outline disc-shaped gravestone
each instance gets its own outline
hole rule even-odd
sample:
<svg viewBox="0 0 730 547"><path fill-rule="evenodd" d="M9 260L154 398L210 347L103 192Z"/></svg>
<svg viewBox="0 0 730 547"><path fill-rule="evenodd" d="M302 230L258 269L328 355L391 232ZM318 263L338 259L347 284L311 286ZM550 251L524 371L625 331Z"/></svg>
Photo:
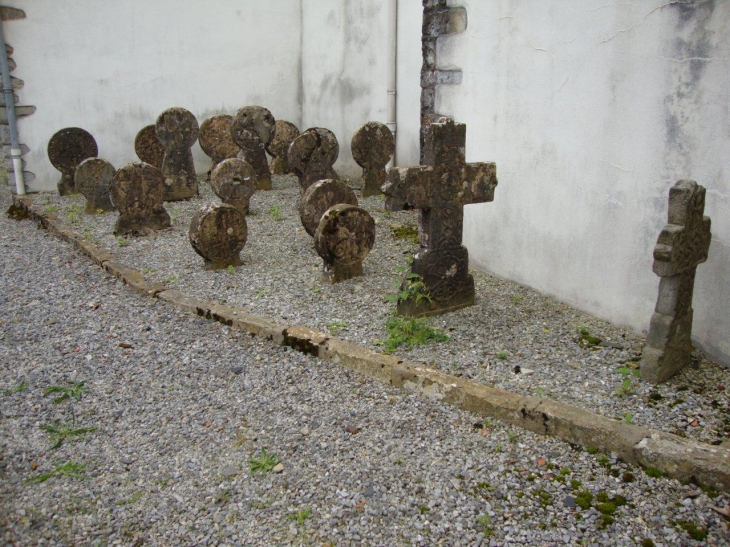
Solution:
<svg viewBox="0 0 730 547"><path fill-rule="evenodd" d="M88 158L79 164L75 172L75 178L77 190L86 198L85 213L107 212L114 210L114 206L111 201L110 194L111 181L116 171L111 163L101 158Z"/></svg>
<svg viewBox="0 0 730 547"><path fill-rule="evenodd" d="M164 201L176 201L188 199L198 194L198 184L191 149L198 137L199 129L198 123L194 115L186 109L178 107L166 109L156 120L156 136L165 149L162 168L164 179Z"/></svg>
<svg viewBox="0 0 730 547"><path fill-rule="evenodd" d="M234 158L222 160L211 174L211 185L215 193L224 203L237 209L244 215L248 214L250 198L256 192L256 176L252 166L242 159Z"/></svg>
<svg viewBox="0 0 730 547"><path fill-rule="evenodd" d="M110 194L112 203L120 213L114 231L114 235L145 235L156 230L167 228L171 225L170 218L163 204L163 197L165 189L164 178L161 171L152 165L143 162L128 164L117 171L111 181Z"/></svg>
<svg viewBox="0 0 730 547"><path fill-rule="evenodd" d="M91 134L84 129L74 127L61 129L52 136L48 144L47 151L50 162L62 175L57 185L60 196L76 192L74 176L76 167L85 159L97 156L98 152L97 143Z"/></svg>
<svg viewBox="0 0 730 547"><path fill-rule="evenodd" d="M231 133L231 128L233 121L233 116L224 114L214 116L207 119L200 125L199 143L203 151L212 159L211 172L222 161L229 158L235 158L240 151L239 146L233 141Z"/></svg>
<svg viewBox="0 0 730 547"><path fill-rule="evenodd" d="M338 204L358 205L358 200L353 190L345 183L339 180L329 179L324 179L313 184L306 190L299 203L299 212L301 221L305 229L309 235L314 236L323 214L331 207Z"/></svg>
<svg viewBox="0 0 730 547"><path fill-rule="evenodd" d="M150 124L144 127L138 132L135 138L135 152L140 160L160 169L162 169L165 149L157 138L156 129L155 125Z"/></svg>
<svg viewBox="0 0 730 547"><path fill-rule="evenodd" d="M330 283L334 283L362 275L362 262L372 248L375 240L375 227L374 220L367 211L356 206L344 204L338 204L328 209L323 215L315 234L315 249L324 262L324 273L323 278Z"/></svg>
<svg viewBox="0 0 730 547"><path fill-rule="evenodd" d="M292 171L289 165L287 155L289 147L295 138L300 135L300 131L293 123L282 120L277 120L275 124L275 135L271 142L266 147L267 151L273 158L270 168L272 174L277 174L281 175L291 173Z"/></svg>
<svg viewBox="0 0 730 547"><path fill-rule="evenodd" d="M220 269L241 264L239 254L246 242L247 236L247 228L245 216L233 206L225 205L206 205L193 215L189 231L189 239L195 251L204 259L206 269Z"/></svg>
<svg viewBox="0 0 730 547"><path fill-rule="evenodd" d="M336 179L340 178L334 170L333 166L339 154L339 145L334 133L325 128L309 128L292 142L288 151L288 157L289 165L298 177L302 193L316 181L326 179Z"/></svg>
<svg viewBox="0 0 730 547"><path fill-rule="evenodd" d="M351 142L351 148L353 157L359 166L363 168L362 181L362 196L367 197L380 194L382 185L386 182L386 172L385 167L392 157L395 149L395 142L389 127L379 122L368 122L356 131Z"/></svg>
<svg viewBox="0 0 730 547"><path fill-rule="evenodd" d="M237 111L232 125L231 134L234 141L241 149L241 156L256 170L258 189L271 190L271 176L265 152L265 147L270 144L275 135L276 127L274 117L268 109L260 106L246 106Z"/></svg>

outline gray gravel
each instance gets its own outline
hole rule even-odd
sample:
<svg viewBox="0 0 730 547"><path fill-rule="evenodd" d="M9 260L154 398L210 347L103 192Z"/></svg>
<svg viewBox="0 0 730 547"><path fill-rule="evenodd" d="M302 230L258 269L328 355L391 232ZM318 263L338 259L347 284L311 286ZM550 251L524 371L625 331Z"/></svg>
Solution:
<svg viewBox="0 0 730 547"><path fill-rule="evenodd" d="M334 365L308 357L222 325L187 315L160 301L139 297L60 241L26 221L0 220L0 244L3 313L0 326L0 543L11 545L383 545L635 545L648 538L658 545L730 545L728 523L711 507L730 508L730 498L648 474L603 456L391 389ZM581 490L627 500L613 515L614 523L602 528L596 500L587 511L573 507ZM246 273L252 262L253 232L243 265L233 274L211 273L207 285L232 284L242 291L260 287ZM42 427L57 421L75 428L97 428L69 438L57 450ZM354 283L346 289L315 285L314 266L301 294L312 293L311 305L337 293L351 295ZM86 392L55 405L43 390L83 381ZM249 462L264 450L280 459L280 472L251 474ZM82 478L56 475L41 483L26 482L67 462L83 465ZM462 351L480 353L465 340L443 344L439 349L454 364ZM704 542L694 542L678 524L682 520L709 532ZM184 240L181 226L149 243L149 257L167 238ZM190 272L178 273L181 285L197 277L201 261L192 256ZM519 288L527 305L539 312L542 298ZM291 315L310 313L290 295ZM169 259L189 251L182 245L165 252ZM589 364L602 349L582 357ZM146 243L140 239L128 246L142 248ZM270 229L285 231L284 220Z"/></svg>

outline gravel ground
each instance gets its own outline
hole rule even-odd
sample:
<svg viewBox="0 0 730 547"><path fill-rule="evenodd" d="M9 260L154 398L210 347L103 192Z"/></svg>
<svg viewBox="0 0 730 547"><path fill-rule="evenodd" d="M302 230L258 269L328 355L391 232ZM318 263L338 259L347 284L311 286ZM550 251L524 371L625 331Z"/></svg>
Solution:
<svg viewBox="0 0 730 547"><path fill-rule="evenodd" d="M550 397L609 416L719 445L730 436L730 369L711 363L698 351L692 366L656 389L635 378L644 340L640 335L598 319L523 286L475 270L477 305L430 320L451 338L449 342L397 349L395 354L456 375L523 394ZM297 210L299 192L295 177L274 177L274 191L256 193L252 199L248 242L242 253L242 265L231 272L203 270L203 262L189 244L187 232L191 216L203 203L220 203L207 183L201 183L201 198L167 204L174 226L149 238L116 238L111 234L118 214L82 215L84 197L45 195L39 202L87 236L151 279L199 297L238 306L289 324L302 324L381 351L381 342L388 337L385 325L394 308L385 297L394 292L409 254L418 247L412 240L395 237L392 229L417 227L417 211L385 213L380 196L361 200L361 205L371 212L377 223L376 245L364 264L364 276L331 286L321 281L322 263L300 221ZM583 343L579 329L601 339L599 346Z"/></svg>

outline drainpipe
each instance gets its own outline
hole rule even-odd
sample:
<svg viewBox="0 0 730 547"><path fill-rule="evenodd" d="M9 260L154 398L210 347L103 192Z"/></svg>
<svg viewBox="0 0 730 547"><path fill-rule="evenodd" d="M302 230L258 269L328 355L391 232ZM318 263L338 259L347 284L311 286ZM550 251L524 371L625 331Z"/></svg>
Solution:
<svg viewBox="0 0 730 547"><path fill-rule="evenodd" d="M387 120L386 124L392 132L395 141L397 144L396 105L397 67L397 22L398 4L397 0L388 0L388 41L389 47L387 69ZM396 166L396 147L394 150L393 157L387 166Z"/></svg>
<svg viewBox="0 0 730 547"><path fill-rule="evenodd" d="M23 175L23 170L19 140L17 128L17 123L12 85L10 76L2 22L0 19L0 46L2 49L2 54L0 54L0 70L2 73L2 81L6 107L11 143L11 156L13 163L16 185L16 190L18 195L25 195L26 192Z"/></svg>

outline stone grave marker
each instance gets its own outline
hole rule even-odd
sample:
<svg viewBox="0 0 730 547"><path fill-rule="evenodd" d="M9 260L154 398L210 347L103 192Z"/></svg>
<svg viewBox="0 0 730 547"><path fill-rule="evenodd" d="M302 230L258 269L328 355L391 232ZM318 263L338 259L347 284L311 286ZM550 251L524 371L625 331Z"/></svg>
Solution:
<svg viewBox="0 0 730 547"><path fill-rule="evenodd" d="M293 123L283 120L277 120L275 124L275 134L273 139L266 147L267 152L271 155L273 159L270 168L272 174L284 175L293 172L288 162L288 149L294 139L300 135L300 131Z"/></svg>
<svg viewBox="0 0 730 547"><path fill-rule="evenodd" d="M49 141L47 149L48 156L52 165L62 173L61 177L57 185L58 191L61 196L77 192L74 179L76 167L85 159L97 156L98 150L97 143L91 134L83 129L75 127L61 129L55 133Z"/></svg>
<svg viewBox="0 0 730 547"><path fill-rule="evenodd" d="M161 113L156 122L156 136L165 149L162 168L162 173L164 177L164 201L176 201L185 200L198 195L198 183L191 148L198 138L199 130L198 122L193 114L184 108L174 107L168 109Z"/></svg>
<svg viewBox="0 0 730 547"><path fill-rule="evenodd" d="M334 170L333 166L339 154L339 145L335 135L329 130L325 128L309 128L298 137L289 146L288 157L289 165L298 177L301 191L303 192L315 182L325 179L336 179L340 178Z"/></svg>
<svg viewBox="0 0 730 547"><path fill-rule="evenodd" d="M427 298L415 294L398 302L397 313L407 316L424 316L447 312L472 305L474 301L474 281L468 270L468 250L462 245L463 207L467 204L493 201L497 180L495 163L466 163L464 154L466 126L447 119L429 125L426 132L425 166L388 169L388 180L383 186L383 192L387 195L385 206L387 210L414 208L420 209L420 248L414 257L411 273L419 275L428 292ZM406 291L411 287L412 279L406 278L401 289Z"/></svg>
<svg viewBox="0 0 730 547"><path fill-rule="evenodd" d="M171 226L170 218L162 203L165 190L164 176L160 170L148 163L129 163L117 171L112 179L110 189L111 201L119 212L119 217L116 223L114 234L118 236L125 235L145 235L157 230L165 229Z"/></svg>
<svg viewBox="0 0 730 547"><path fill-rule="evenodd" d="M231 134L234 141L241 149L241 157L253 167L257 177L258 189L267 190L272 189L271 176L265 151L265 147L270 144L275 135L276 127L274 117L268 109L260 106L247 106L238 110L235 116L231 130Z"/></svg>
<svg viewBox="0 0 730 547"><path fill-rule="evenodd" d="M163 163L165 149L158 139L155 125L151 124L144 127L138 132L135 138L135 152L140 160L149 164L161 170Z"/></svg>
<svg viewBox="0 0 730 547"><path fill-rule="evenodd" d="M315 249L324 262L324 270L323 279L332 284L352 278L363 275L362 262L374 245L375 237L375 227L374 220L368 212L356 206L347 204L338 204L329 208L323 215L315 233Z"/></svg>
<svg viewBox="0 0 730 547"><path fill-rule="evenodd" d="M250 199L257 189L255 170L245 161L236 157L222 160L211 174L211 186L218 197L226 204L238 209L244 216L248 214Z"/></svg>
<svg viewBox="0 0 730 547"><path fill-rule="evenodd" d="M353 158L363 170L362 179L362 196L367 197L381 194L381 186L386 182L386 172L385 167L392 157L395 150L395 143L392 133L386 125L379 122L368 122L356 131L351 142L351 147Z"/></svg>
<svg viewBox="0 0 730 547"><path fill-rule="evenodd" d="M75 176L76 186L78 190L86 199L85 212L91 214L101 211L106 212L115 210L110 197L110 188L112 179L116 171L111 163L101 158L88 158L82 161L76 169Z"/></svg>
<svg viewBox="0 0 730 547"><path fill-rule="evenodd" d="M212 205L208 204L197 211L192 217L189 232L189 238L193 248L204 260L206 269L214 270L241 265L240 252L245 245L247 237L247 225L244 215L237 209L229 205Z"/></svg>
<svg viewBox="0 0 730 547"><path fill-rule="evenodd" d="M329 179L324 179L313 184L306 190L299 203L299 213L301 221L305 229L310 236L314 236L323 214L331 207L338 204L347 204L357 206L358 202L357 198L353 190L345 183L339 180Z"/></svg>
<svg viewBox="0 0 730 547"><path fill-rule="evenodd" d="M239 146L234 142L231 133L231 129L233 121L233 116L224 114L211 117L203 121L200 126L199 139L199 143L203 151L210 157L212 161L210 169L208 173L210 175L219 163L226 159L232 158L236 158L240 150Z"/></svg>
<svg viewBox="0 0 730 547"><path fill-rule="evenodd" d="M705 188L693 181L680 180L670 189L669 200L668 223L660 233L654 251L653 271L661 278L657 302L651 321L641 364L641 379L654 384L663 382L675 374L690 362L692 347L691 337L693 317L692 301L696 267L707 260L711 237L711 219L703 215L705 203Z"/></svg>

